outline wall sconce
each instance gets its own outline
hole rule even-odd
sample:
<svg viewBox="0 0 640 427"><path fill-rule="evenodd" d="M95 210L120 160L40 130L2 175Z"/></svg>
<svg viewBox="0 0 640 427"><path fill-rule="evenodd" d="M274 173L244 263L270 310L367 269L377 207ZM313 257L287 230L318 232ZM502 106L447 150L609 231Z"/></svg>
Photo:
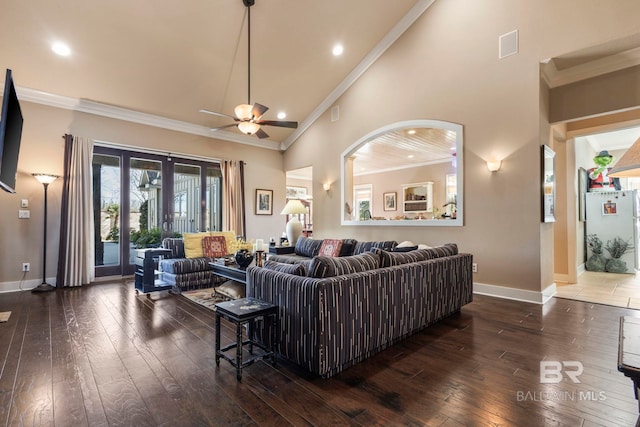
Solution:
<svg viewBox="0 0 640 427"><path fill-rule="evenodd" d="M329 191L331 188L331 184L329 183L323 183L323 188L325 191Z"/></svg>
<svg viewBox="0 0 640 427"><path fill-rule="evenodd" d="M492 160L486 162L488 170L492 172L496 172L500 170L501 166L501 160Z"/></svg>

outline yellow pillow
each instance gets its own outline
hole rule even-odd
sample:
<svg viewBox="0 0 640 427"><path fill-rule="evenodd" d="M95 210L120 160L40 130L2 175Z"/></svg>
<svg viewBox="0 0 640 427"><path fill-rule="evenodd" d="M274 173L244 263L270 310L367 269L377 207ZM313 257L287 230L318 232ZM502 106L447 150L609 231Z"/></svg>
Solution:
<svg viewBox="0 0 640 427"><path fill-rule="evenodd" d="M202 242L203 238L209 234L205 232L200 233L183 233L184 246L185 254L186 258L198 258L204 256L203 251L203 246Z"/></svg>
<svg viewBox="0 0 640 427"><path fill-rule="evenodd" d="M204 257L203 244L203 238L206 236L224 236L226 242L227 248L231 248L231 242L235 241L235 232L231 231L215 232L188 233L183 233L185 256L187 258L195 258Z"/></svg>

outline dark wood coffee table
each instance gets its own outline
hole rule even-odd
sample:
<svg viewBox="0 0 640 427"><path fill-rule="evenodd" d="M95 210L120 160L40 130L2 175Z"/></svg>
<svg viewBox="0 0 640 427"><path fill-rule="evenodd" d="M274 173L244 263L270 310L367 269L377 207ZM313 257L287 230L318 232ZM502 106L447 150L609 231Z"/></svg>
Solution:
<svg viewBox="0 0 640 427"><path fill-rule="evenodd" d="M246 297L246 269L249 267L241 267L236 264L231 264L225 265L214 262L209 262L214 274L229 279L231 279L214 288L214 293L226 299L230 300L242 298Z"/></svg>

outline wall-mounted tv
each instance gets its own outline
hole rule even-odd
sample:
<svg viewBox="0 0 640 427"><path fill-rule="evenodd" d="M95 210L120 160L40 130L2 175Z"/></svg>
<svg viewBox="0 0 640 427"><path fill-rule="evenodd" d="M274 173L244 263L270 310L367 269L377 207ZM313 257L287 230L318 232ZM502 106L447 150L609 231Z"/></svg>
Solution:
<svg viewBox="0 0 640 427"><path fill-rule="evenodd" d="M11 193L15 193L18 158L23 124L23 118L12 77L11 70L7 68L1 109L0 112L0 188Z"/></svg>

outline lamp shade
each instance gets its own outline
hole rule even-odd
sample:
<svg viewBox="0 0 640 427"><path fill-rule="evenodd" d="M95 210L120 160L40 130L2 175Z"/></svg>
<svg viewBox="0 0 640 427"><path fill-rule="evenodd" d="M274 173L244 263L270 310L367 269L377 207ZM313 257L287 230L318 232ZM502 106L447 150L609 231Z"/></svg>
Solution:
<svg viewBox="0 0 640 427"><path fill-rule="evenodd" d="M293 199L288 201L281 213L281 215L300 214L304 214L308 212L300 200L296 199Z"/></svg>
<svg viewBox="0 0 640 427"><path fill-rule="evenodd" d="M34 173L33 175L40 183L45 184L50 184L60 177L57 175L38 173Z"/></svg>
<svg viewBox="0 0 640 427"><path fill-rule="evenodd" d="M260 129L260 125L257 124L252 122L247 121L243 121L243 122L238 123L237 128L242 132L248 135L251 135L255 133Z"/></svg>
<svg viewBox="0 0 640 427"><path fill-rule="evenodd" d="M607 175L611 177L625 178L630 177L640 177L640 138L634 142L634 143L620 159Z"/></svg>
<svg viewBox="0 0 640 427"><path fill-rule="evenodd" d="M235 107L234 112L237 118L241 120L248 120L252 119L252 111L253 107L252 105L244 104L239 104L239 105Z"/></svg>

